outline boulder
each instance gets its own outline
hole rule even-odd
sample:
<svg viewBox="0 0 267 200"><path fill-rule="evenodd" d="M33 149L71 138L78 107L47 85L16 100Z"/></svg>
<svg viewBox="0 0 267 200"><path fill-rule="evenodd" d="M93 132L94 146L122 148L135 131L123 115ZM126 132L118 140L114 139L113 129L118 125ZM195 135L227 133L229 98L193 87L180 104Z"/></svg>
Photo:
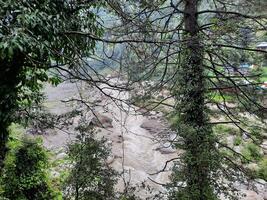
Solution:
<svg viewBox="0 0 267 200"><path fill-rule="evenodd" d="M168 148L165 147L161 147L163 148L157 148L157 150L161 152L163 154L172 154L176 152L176 150L171 147L166 147Z"/></svg>
<svg viewBox="0 0 267 200"><path fill-rule="evenodd" d="M111 118L101 114L94 114L96 115L92 118L91 123L92 125L103 128L113 128L112 122L113 120Z"/></svg>
<svg viewBox="0 0 267 200"><path fill-rule="evenodd" d="M108 165L109 165L113 163L115 159L116 158L112 155L111 155L107 158L106 163Z"/></svg>
<svg viewBox="0 0 267 200"><path fill-rule="evenodd" d="M263 150L265 156L266 154L267 156L267 140L264 140L264 141L261 146Z"/></svg>
<svg viewBox="0 0 267 200"><path fill-rule="evenodd" d="M63 159L68 155L64 152L62 152L56 155L56 159L59 160Z"/></svg>
<svg viewBox="0 0 267 200"><path fill-rule="evenodd" d="M150 115L156 115L158 113L155 111L150 111Z"/></svg>
<svg viewBox="0 0 267 200"><path fill-rule="evenodd" d="M242 192L244 195L245 196L240 198L243 200L264 200L262 196L251 190L243 190Z"/></svg>
<svg viewBox="0 0 267 200"><path fill-rule="evenodd" d="M159 120L153 120L155 119L147 120L149 119L145 120L144 120L140 127L149 131L150 133L155 134L160 132L165 128Z"/></svg>
<svg viewBox="0 0 267 200"><path fill-rule="evenodd" d="M147 109L143 108L139 108L137 111L139 114L140 112L140 114L145 116L149 114L149 111Z"/></svg>
<svg viewBox="0 0 267 200"><path fill-rule="evenodd" d="M76 128L78 126L81 119L81 116L77 116L72 119L72 123Z"/></svg>
<svg viewBox="0 0 267 200"><path fill-rule="evenodd" d="M262 193L260 194L264 194L264 192L267 192L267 184L265 180L261 179L256 179L254 184L257 192Z"/></svg>
<svg viewBox="0 0 267 200"><path fill-rule="evenodd" d="M231 135L230 135L225 139L227 139L227 143L229 147L233 148L234 146L234 142L235 136Z"/></svg>
<svg viewBox="0 0 267 200"><path fill-rule="evenodd" d="M234 146L233 149L235 152L240 153L241 153L241 146Z"/></svg>
<svg viewBox="0 0 267 200"><path fill-rule="evenodd" d="M250 170L254 171L255 172L259 169L259 165L258 167L257 163L249 163L246 167Z"/></svg>
<svg viewBox="0 0 267 200"><path fill-rule="evenodd" d="M176 152L176 149L173 149L170 143L171 142L167 142L163 144L162 143L160 147L159 147L155 149L159 151L163 154L172 154Z"/></svg>

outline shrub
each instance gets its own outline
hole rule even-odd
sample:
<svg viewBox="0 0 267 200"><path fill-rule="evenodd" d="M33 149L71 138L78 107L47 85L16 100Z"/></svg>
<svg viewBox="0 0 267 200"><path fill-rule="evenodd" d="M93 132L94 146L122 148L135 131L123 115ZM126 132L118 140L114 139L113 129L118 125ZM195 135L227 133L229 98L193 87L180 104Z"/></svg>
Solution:
<svg viewBox="0 0 267 200"><path fill-rule="evenodd" d="M239 146L242 142L242 138L239 136L238 136L234 138L234 144L235 146Z"/></svg>
<svg viewBox="0 0 267 200"><path fill-rule="evenodd" d="M218 125L214 127L214 130L217 135L226 135L230 134L235 135L239 134L239 130L237 128L225 125Z"/></svg>
<svg viewBox="0 0 267 200"><path fill-rule="evenodd" d="M241 152L244 157L249 161L259 161L262 157L263 156L260 151L260 146L259 148L256 144L252 143L247 143L244 147ZM243 160L243 162L248 162L244 160Z"/></svg>
<svg viewBox="0 0 267 200"><path fill-rule="evenodd" d="M263 160L259 162L259 168L257 172L258 177L265 180L266 182L267 180L267 158L264 158Z"/></svg>
<svg viewBox="0 0 267 200"><path fill-rule="evenodd" d="M51 187L48 180L48 175L47 171L48 167L48 159L46 151L43 148L40 143L35 140L24 138L22 141L21 145L19 145L15 148L10 151L7 157L5 162L4 175L2 180L3 186L3 196L9 199L16 200L51 200L58 199L57 194Z"/></svg>

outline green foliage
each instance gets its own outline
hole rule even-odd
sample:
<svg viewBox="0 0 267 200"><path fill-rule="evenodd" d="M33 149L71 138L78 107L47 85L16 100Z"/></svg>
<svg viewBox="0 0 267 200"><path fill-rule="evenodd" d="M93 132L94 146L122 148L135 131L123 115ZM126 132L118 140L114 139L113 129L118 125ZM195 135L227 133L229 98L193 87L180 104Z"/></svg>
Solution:
<svg viewBox="0 0 267 200"><path fill-rule="evenodd" d="M96 22L97 17L92 10L101 4L101 1L84 3L59 0L31 0L27 1L7 0L0 0L0 77L0 117L0 174L5 155L8 150L5 145L8 139L7 127L14 121L20 120L20 115L14 115L20 109L28 109L31 105L40 103L43 99L40 91L44 82L49 82L55 85L59 83L60 79L56 76L47 73L48 69L55 68L60 65L66 65L72 68L76 65L78 56L86 56L92 53L95 46L95 41L81 36L77 34L67 34L66 31L80 31L85 30L97 36L101 35L103 31Z"/></svg>
<svg viewBox="0 0 267 200"><path fill-rule="evenodd" d="M27 138L23 138L21 143L17 142L18 143L11 142L9 143L12 148L8 154L5 162L4 175L1 181L2 181L3 192L2 196L9 199L16 200L31 200L29 199L47 200L60 199L60 193L53 190L51 185L48 179L48 166L49 168L47 153L43 148L40 142L32 139Z"/></svg>
<svg viewBox="0 0 267 200"><path fill-rule="evenodd" d="M179 115L175 115L175 113L170 113L167 117L168 120L170 124L173 128L177 127L178 123L179 125L180 120L179 119Z"/></svg>
<svg viewBox="0 0 267 200"><path fill-rule="evenodd" d="M264 158L264 159L260 161L258 165L259 165L259 168L257 172L258 177L265 180L266 182L267 180L267 158Z"/></svg>
<svg viewBox="0 0 267 200"><path fill-rule="evenodd" d="M242 137L240 136L236 136L234 139L234 144L235 146L239 146L242 142Z"/></svg>
<svg viewBox="0 0 267 200"><path fill-rule="evenodd" d="M8 144L7 144L10 149L14 150L22 145L21 140L20 142L20 138L22 138L24 133L25 133L25 132L24 128L21 125L13 123L8 127L8 131L10 136Z"/></svg>
<svg viewBox="0 0 267 200"><path fill-rule="evenodd" d="M231 102L233 101L233 97L232 96L228 94L224 94L220 95L221 94L216 94L211 97L211 98L214 102L219 103L223 103L224 101L227 102Z"/></svg>
<svg viewBox="0 0 267 200"><path fill-rule="evenodd" d="M17 96L15 100L24 104L30 104L38 99L38 92L42 86L42 82L50 81L53 84L58 84L60 80L56 77L47 74L46 71L50 66L52 61L58 64L70 63L70 59L74 59L75 55L80 54L87 54L91 52L95 45L94 41L74 35L66 36L64 32L69 31L90 30L91 34L100 35L102 31L95 23L96 17L90 8L94 7L98 4L93 3L89 3L80 8L80 4L71 5L63 1L51 0L40 0L42 1L32 0L27 2L12 0L6 1L0 0L1 9L0 14L3 25L0 31L0 58L1 64L7 68L17 68L14 78L19 81L15 82ZM17 60L15 64L13 60ZM15 89L10 87L10 90ZM75 44L75 50L73 44Z"/></svg>
<svg viewBox="0 0 267 200"><path fill-rule="evenodd" d="M243 158L243 162L247 162L246 160L251 161L259 161L263 156L260 151L260 147L253 143L247 143L243 148L241 151L242 155L247 159L245 160Z"/></svg>
<svg viewBox="0 0 267 200"><path fill-rule="evenodd" d="M225 125L220 124L220 125L213 126L215 127L213 128L216 134L221 135L227 135L231 134L233 135L237 135L239 134L239 130L236 127Z"/></svg>
<svg viewBox="0 0 267 200"><path fill-rule="evenodd" d="M260 81L262 82L266 82L267 80L267 66L263 66L261 69L261 73L262 71Z"/></svg>
<svg viewBox="0 0 267 200"><path fill-rule="evenodd" d="M263 132L264 130L256 126L255 127L252 123L252 125L250 125L249 130L248 128L250 135L250 137L255 141L257 141L257 145L258 144L262 143L263 139Z"/></svg>
<svg viewBox="0 0 267 200"><path fill-rule="evenodd" d="M86 200L106 200L114 198L114 185L116 182L116 175L115 171L106 165L105 162L109 153L108 149L104 145L104 140L97 141L99 140L94 139L92 135L86 135L82 134L78 136L78 137L76 142L69 145L68 150L69 159L72 161L72 167L66 180L64 189L65 187L66 194L65 199Z"/></svg>
<svg viewBox="0 0 267 200"><path fill-rule="evenodd" d="M169 199L172 200L189 200L198 198L200 194L196 188L192 188L188 191L186 190L178 192L172 195ZM201 193L203 194L204 192L205 198L203 199L208 200L220 200L216 197L217 196L213 194L213 190L207 186L205 189L206 190Z"/></svg>

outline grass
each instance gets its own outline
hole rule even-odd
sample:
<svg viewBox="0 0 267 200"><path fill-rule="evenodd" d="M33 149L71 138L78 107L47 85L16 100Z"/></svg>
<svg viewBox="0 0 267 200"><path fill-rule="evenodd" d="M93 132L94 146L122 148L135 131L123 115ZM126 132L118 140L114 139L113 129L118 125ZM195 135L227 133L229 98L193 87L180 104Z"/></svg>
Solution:
<svg viewBox="0 0 267 200"><path fill-rule="evenodd" d="M262 68L263 71L261 72L263 72L261 77L260 80L262 82L267 82L267 66L263 67Z"/></svg>
<svg viewBox="0 0 267 200"><path fill-rule="evenodd" d="M239 134L239 130L236 128L228 125L224 125L220 124L221 125L216 125L214 128L215 133L219 135L226 135L230 134L233 135L237 135Z"/></svg>
<svg viewBox="0 0 267 200"><path fill-rule="evenodd" d="M252 143L247 143L243 148L241 151L242 155L247 159L242 161L245 163L248 161L260 161L263 157L263 156L260 151L260 146L259 148L256 144Z"/></svg>
<svg viewBox="0 0 267 200"><path fill-rule="evenodd" d="M214 102L219 103L225 102L223 101L225 100L227 102L231 102L235 99L231 96L226 94L222 96L219 94L217 94L212 97L211 98Z"/></svg>
<svg viewBox="0 0 267 200"><path fill-rule="evenodd" d="M267 180L267 158L265 158L259 162L259 168L257 172L257 176L260 178L265 180L266 182Z"/></svg>
<svg viewBox="0 0 267 200"><path fill-rule="evenodd" d="M24 134L25 134L25 130L22 126L18 124L12 123L8 128L9 136L9 140L7 144L8 148L11 149L15 149L21 145L21 140Z"/></svg>
<svg viewBox="0 0 267 200"><path fill-rule="evenodd" d="M241 136L236 136L238 137L235 137L234 141L234 145L236 146L240 146L238 145L242 144L242 140Z"/></svg>

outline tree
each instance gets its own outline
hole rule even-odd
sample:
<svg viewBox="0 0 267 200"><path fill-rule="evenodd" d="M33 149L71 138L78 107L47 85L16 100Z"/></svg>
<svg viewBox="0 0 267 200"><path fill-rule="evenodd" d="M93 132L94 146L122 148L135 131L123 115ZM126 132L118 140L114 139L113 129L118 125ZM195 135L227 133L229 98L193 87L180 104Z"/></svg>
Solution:
<svg viewBox="0 0 267 200"><path fill-rule="evenodd" d="M245 29L255 32L266 31L266 17L254 10L256 1L241 0L237 1L228 0L224 1L184 0L176 1L172 0L138 1L129 1L122 3L118 1L108 1L110 7L118 18L115 28L109 30L109 36L102 38L95 37L86 32L74 33L94 38L102 43L125 45L125 53L121 58L120 63L129 71L128 75L134 74L134 78L126 83L131 86L136 82L152 79L154 83L147 93L151 96L166 87L171 92L170 96L153 103L152 108L162 104L172 107L175 116L174 129L178 135L172 142L173 146L184 149L185 153L178 158L172 179L170 199L189 199L196 200L217 199L220 193L233 194L231 189L233 181L241 181L246 177L251 177L249 171L242 166L243 155L230 147L223 141L222 136L214 131L217 126L231 124L258 145L262 142L262 135L255 129L264 129L265 125L261 118L266 110L260 98L261 92L257 92L260 84L257 78L262 74L248 74L243 68L244 60L234 58L251 57L250 62L257 64L257 60L252 54L266 55L266 51L255 48L257 40L256 35L243 46L244 38L240 32ZM174 104L168 105L164 101L171 98L175 100ZM234 105L230 106L227 99L231 99ZM219 119L212 117L215 112ZM136 65L140 74L136 74ZM215 105L216 109L212 109Z"/></svg>
<svg viewBox="0 0 267 200"><path fill-rule="evenodd" d="M47 170L49 165L48 164L48 159L47 152L43 148L37 141L24 138L22 143L10 151L7 158L4 170L5 172L2 180L3 186L3 197L10 199L19 200L37 200L35 199L46 200L57 199L57 194L52 188L49 182Z"/></svg>
<svg viewBox="0 0 267 200"><path fill-rule="evenodd" d="M76 141L68 146L68 155L72 165L68 176L66 179L64 189L66 193L65 198L69 199L82 200L98 200L115 199L114 186L116 182L116 172L108 166L105 162L109 154L109 152L105 144L105 140L97 140L93 138L93 130L88 135L82 131L82 133L78 136Z"/></svg>
<svg viewBox="0 0 267 200"><path fill-rule="evenodd" d="M97 35L101 35L101 30L96 23L97 19L92 9L99 5L102 2L88 2L48 0L38 0L22 1L10 0L6 1L0 0L1 9L0 17L0 103L0 172L3 166L3 162L7 151L6 145L8 138L8 133L7 128L12 122L21 118L17 113L19 111L29 107L34 103L39 103L41 99L39 93L42 86L42 82L49 81L55 84L59 83L59 77L48 75L46 70L53 69L67 65L71 68L79 59L78 55L89 55L94 47L96 43L91 39L65 35L65 31L74 30L88 30Z"/></svg>

